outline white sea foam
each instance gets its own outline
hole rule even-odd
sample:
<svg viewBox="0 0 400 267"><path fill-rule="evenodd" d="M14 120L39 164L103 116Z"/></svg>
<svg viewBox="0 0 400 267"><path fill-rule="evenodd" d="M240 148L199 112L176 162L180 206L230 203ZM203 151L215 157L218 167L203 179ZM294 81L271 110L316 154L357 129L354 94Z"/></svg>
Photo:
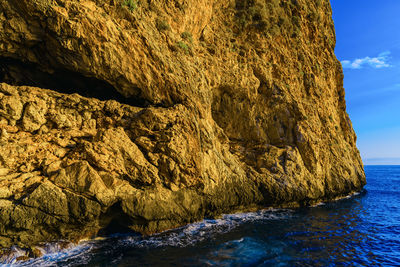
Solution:
<svg viewBox="0 0 400 267"><path fill-rule="evenodd" d="M68 262L72 262L71 265L88 263L91 258L91 252L95 249L100 249L104 246L106 246L108 241L113 241L113 248L148 248L171 247L183 247L192 246L200 242L214 237L215 235L227 233L245 223L267 220L278 220L287 218L291 216L292 210L267 209L255 212L243 213L224 215L218 219L205 219L202 221L190 224L182 227L146 237L137 236L117 235L113 237L95 240L90 240L82 241L76 245L70 245L66 247L65 244L54 243L48 244L41 248L43 255L42 257L23 262L16 262L17 257L26 255L26 251L14 247L14 253L7 259L2 260L4 266L55 266L62 262L64 266L68 266Z"/></svg>
<svg viewBox="0 0 400 267"><path fill-rule="evenodd" d="M342 197L340 197L334 200L336 201L344 199L349 199L360 194L362 192L354 192L346 196Z"/></svg>
<svg viewBox="0 0 400 267"><path fill-rule="evenodd" d="M339 197L335 199L331 200L334 201L339 201L345 199L349 199L353 197L361 194L361 192L354 192L346 196ZM327 201L329 202L319 202L311 206L312 207L316 207L325 205L330 202L332 201Z"/></svg>
<svg viewBox="0 0 400 267"><path fill-rule="evenodd" d="M326 204L325 202L319 202L315 204L310 207L315 207L327 205Z"/></svg>
<svg viewBox="0 0 400 267"><path fill-rule="evenodd" d="M0 262L3 263L1 266L10 266L15 263L17 258L26 256L27 252L24 250L16 246L13 246L7 254L6 254L0 258Z"/></svg>
<svg viewBox="0 0 400 267"><path fill-rule="evenodd" d="M69 259L67 260L79 259L79 262L83 264L85 261L85 259L94 246L95 241L83 241L78 244L73 245L72 243L66 245L65 242L58 242L46 244L47 245L40 247L36 247L41 251L43 255L42 257L25 261L18 261L17 258L21 256L27 256L27 251L17 248L16 247L12 248L12 253L8 254L7 259L2 259L2 263L0 266L4 267L13 266L56 266L58 261L59 262Z"/></svg>
<svg viewBox="0 0 400 267"><path fill-rule="evenodd" d="M158 234L142 239L139 237L129 237L122 241L136 247L183 247L190 246L205 240L214 236L217 234L223 234L231 231L235 228L245 223L264 220L276 220L288 218L292 212L288 210L283 210L270 209L266 210L262 210L257 212L243 213L224 215L219 219L208 219L195 223L190 224L182 227Z"/></svg>

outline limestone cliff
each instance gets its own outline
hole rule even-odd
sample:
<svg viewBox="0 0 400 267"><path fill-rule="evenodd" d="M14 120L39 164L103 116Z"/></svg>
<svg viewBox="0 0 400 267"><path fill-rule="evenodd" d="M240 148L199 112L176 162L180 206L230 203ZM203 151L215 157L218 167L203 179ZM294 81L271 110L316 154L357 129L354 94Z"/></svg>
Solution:
<svg viewBox="0 0 400 267"><path fill-rule="evenodd" d="M363 167L356 145L356 137L346 111L341 65L334 55L335 37L330 5L328 0L74 0L1 0L0 5L0 150L0 248L7 248L14 244L28 248L47 241L76 240L95 235L112 224L143 233L153 233L226 212L269 206L294 207L336 198L361 189L365 182Z"/></svg>

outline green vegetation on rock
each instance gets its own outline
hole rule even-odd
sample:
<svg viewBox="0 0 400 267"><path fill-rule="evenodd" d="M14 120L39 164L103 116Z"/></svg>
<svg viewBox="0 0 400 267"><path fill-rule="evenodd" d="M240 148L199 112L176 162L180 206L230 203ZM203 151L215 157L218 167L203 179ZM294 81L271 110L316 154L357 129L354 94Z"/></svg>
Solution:
<svg viewBox="0 0 400 267"><path fill-rule="evenodd" d="M186 31L182 33L181 36L182 38L190 42L191 43L193 42L193 38L191 33Z"/></svg>
<svg viewBox="0 0 400 267"><path fill-rule="evenodd" d="M138 3L136 0L123 0L122 5L124 7L128 8L128 10L132 12L137 9Z"/></svg>
<svg viewBox="0 0 400 267"><path fill-rule="evenodd" d="M186 54L189 53L190 49L190 47L184 42L183 41L179 41L177 44L178 47L183 50Z"/></svg>
<svg viewBox="0 0 400 267"><path fill-rule="evenodd" d="M161 31L166 31L170 29L170 26L167 21L161 19L157 19L156 22L156 27L159 31L163 32Z"/></svg>

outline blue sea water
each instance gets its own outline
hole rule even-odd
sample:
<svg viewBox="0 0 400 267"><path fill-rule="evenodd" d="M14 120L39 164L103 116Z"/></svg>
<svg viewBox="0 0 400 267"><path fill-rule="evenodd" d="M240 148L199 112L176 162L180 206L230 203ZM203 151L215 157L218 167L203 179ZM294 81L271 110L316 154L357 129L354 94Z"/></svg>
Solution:
<svg viewBox="0 0 400 267"><path fill-rule="evenodd" d="M59 251L56 247L49 246L46 256L18 265L27 266L180 266L355 266L400 266L400 166L366 166L367 184L363 192L345 199L312 207L293 210L267 210L249 213L228 215L216 220L207 220L153 236L144 238L139 236L117 235L106 239L85 241L73 247Z"/></svg>

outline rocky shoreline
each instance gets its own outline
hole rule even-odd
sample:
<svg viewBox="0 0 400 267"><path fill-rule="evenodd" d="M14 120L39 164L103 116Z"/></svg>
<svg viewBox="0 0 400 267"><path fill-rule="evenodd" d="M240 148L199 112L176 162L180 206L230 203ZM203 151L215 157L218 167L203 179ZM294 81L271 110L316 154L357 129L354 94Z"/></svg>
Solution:
<svg viewBox="0 0 400 267"><path fill-rule="evenodd" d="M151 235L138 235L132 232L120 233L89 238L73 242L69 241L61 241L46 243L42 243L30 248L21 249L20 247L14 246L9 249L3 249L0 254L0 263L5 264L12 264L20 262L31 264L36 264L40 263L44 260L56 261L61 258L66 258L76 254L89 253L93 247L109 240L118 239L122 240L127 239L132 243L136 240L137 245L153 244L156 246L164 246L173 245L184 246L188 244L184 243L180 243L188 237L190 243L205 239L203 235L193 235L184 229L189 229L198 228L204 231L203 227L207 225L206 229L210 230L211 236L214 231L219 232L218 227L214 230L212 226L223 224L222 232L236 227L246 222L255 220L285 218L287 215L297 211L297 208L291 207L270 208L260 207L254 207L231 214L223 214L214 218L206 218L198 222L187 224L184 226L167 230ZM310 206L310 208L315 208L319 206L346 199L353 198L361 194L367 193L363 189L361 192L357 192L328 201L320 202ZM172 234L173 238L169 240L163 240L160 236L171 234L177 231L184 231L183 240L176 240L175 234Z"/></svg>

